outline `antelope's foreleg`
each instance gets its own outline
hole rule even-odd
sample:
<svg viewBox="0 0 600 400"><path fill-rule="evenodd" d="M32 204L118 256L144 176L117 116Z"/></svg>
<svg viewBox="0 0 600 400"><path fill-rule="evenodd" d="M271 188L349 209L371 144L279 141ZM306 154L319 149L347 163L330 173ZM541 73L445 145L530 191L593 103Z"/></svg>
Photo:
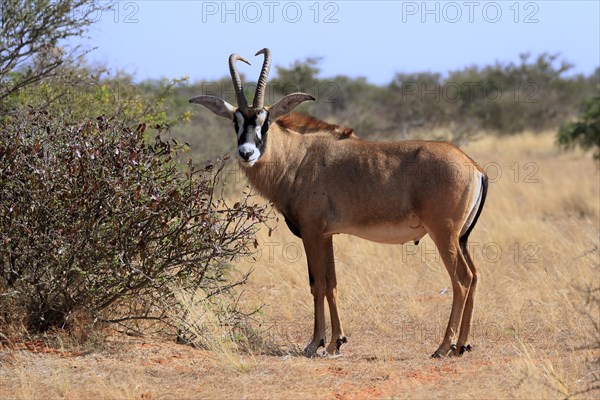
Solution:
<svg viewBox="0 0 600 400"><path fill-rule="evenodd" d="M328 354L338 354L342 344L346 343L347 339L344 335L337 304L337 283L333 250L332 238L328 237L326 240L326 295L329 307L331 319L332 333L331 340L326 349Z"/></svg>
<svg viewBox="0 0 600 400"><path fill-rule="evenodd" d="M326 332L324 308L324 301L326 289L326 266L324 260L325 251L324 238L320 235L305 235L303 232L303 242L306 253L308 265L309 281L314 303L314 329L312 341L306 347L304 351L305 356L310 357L314 357L318 349L325 346L325 338Z"/></svg>
<svg viewBox="0 0 600 400"><path fill-rule="evenodd" d="M328 287L326 293L329 306L331 319L332 323L332 337L330 342L326 349L328 354L338 354L340 349L341 345L347 342L347 339L344 334L339 315L337 304L337 289Z"/></svg>

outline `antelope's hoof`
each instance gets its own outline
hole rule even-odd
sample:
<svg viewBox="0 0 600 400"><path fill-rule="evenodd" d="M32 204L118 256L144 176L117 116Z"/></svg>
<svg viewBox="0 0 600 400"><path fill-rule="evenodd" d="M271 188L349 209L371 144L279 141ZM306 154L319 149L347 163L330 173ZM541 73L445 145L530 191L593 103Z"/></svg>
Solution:
<svg viewBox="0 0 600 400"><path fill-rule="evenodd" d="M313 358L317 355L317 351L320 347L324 347L324 340L322 339L318 342L314 342L314 341L308 344L304 350L304 355L308 358Z"/></svg>
<svg viewBox="0 0 600 400"><path fill-rule="evenodd" d="M449 354L453 354L457 351L457 347L456 344L451 344L449 350L445 351L440 347L438 350L431 355L431 358L446 358Z"/></svg>
<svg viewBox="0 0 600 400"><path fill-rule="evenodd" d="M327 346L326 351L329 355L332 355L339 354L339 350L342 345L342 344L347 343L347 337L343 336L333 341Z"/></svg>
<svg viewBox="0 0 600 400"><path fill-rule="evenodd" d="M461 346L460 353L461 355L465 353L466 352L470 352L472 350L472 346L469 344Z"/></svg>
<svg viewBox="0 0 600 400"><path fill-rule="evenodd" d="M450 354L453 356L459 357L463 355L466 352L470 352L472 349L471 345L462 345L459 350L455 345L452 349L452 351Z"/></svg>
<svg viewBox="0 0 600 400"><path fill-rule="evenodd" d="M452 357L457 357L462 355L462 354L459 350L456 344L452 344L451 347L450 351L448 355Z"/></svg>

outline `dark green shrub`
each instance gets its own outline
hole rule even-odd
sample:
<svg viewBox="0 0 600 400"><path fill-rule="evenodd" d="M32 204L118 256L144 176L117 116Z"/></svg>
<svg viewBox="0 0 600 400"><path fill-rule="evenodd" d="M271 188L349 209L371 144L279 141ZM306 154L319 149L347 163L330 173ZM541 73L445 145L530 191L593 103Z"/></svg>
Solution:
<svg viewBox="0 0 600 400"><path fill-rule="evenodd" d="M592 98L582 103L580 116L576 121L563 125L558 132L558 139L559 145L564 148L571 148L577 145L584 150L595 149L594 157L600 160L600 95L597 95Z"/></svg>

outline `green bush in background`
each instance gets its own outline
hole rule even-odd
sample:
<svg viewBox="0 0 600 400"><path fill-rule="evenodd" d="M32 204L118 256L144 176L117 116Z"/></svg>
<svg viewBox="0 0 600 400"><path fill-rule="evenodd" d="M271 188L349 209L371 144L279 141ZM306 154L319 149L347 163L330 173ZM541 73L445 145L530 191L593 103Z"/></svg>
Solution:
<svg viewBox="0 0 600 400"><path fill-rule="evenodd" d="M571 148L577 145L584 150L594 149L594 157L600 160L600 94L599 94L581 103L581 112L577 120L563 125L558 132L558 142L564 148Z"/></svg>

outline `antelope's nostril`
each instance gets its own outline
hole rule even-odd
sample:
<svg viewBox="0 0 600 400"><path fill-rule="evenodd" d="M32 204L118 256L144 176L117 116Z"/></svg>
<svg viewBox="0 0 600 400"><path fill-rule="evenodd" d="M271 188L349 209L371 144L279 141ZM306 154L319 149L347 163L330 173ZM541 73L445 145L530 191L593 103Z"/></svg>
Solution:
<svg viewBox="0 0 600 400"><path fill-rule="evenodd" d="M247 160L251 157L254 152L254 150L250 149L241 149L240 148L239 153L242 159Z"/></svg>

